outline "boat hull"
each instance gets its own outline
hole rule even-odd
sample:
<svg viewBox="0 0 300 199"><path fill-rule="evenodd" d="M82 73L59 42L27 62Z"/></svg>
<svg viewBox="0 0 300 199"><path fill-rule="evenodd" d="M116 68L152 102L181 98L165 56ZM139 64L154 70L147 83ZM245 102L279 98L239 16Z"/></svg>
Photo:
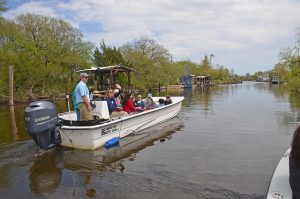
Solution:
<svg viewBox="0 0 300 199"><path fill-rule="evenodd" d="M61 145L65 147L69 147L78 149L93 150L103 146L109 140L116 137L122 138L126 136L131 134L153 126L166 121L176 116L179 112L181 108L183 97L172 97L173 103L169 105L146 111L140 113L125 117L118 118L106 123L93 126L62 126L60 131L61 139Z"/></svg>
<svg viewBox="0 0 300 199"><path fill-rule="evenodd" d="M290 149L288 149L279 162L275 170L270 183L267 195L267 199L276 199L280 198L285 199L292 199L292 193L289 182L289 159Z"/></svg>
<svg viewBox="0 0 300 199"><path fill-rule="evenodd" d="M127 158L141 150L151 145L158 140L171 139L170 135L174 133L182 127L183 123L178 116L174 118L163 123L146 129L142 131L137 134L133 134L122 139L121 139L118 147L111 148L110 150L101 150L101 149L93 151L81 150L64 150L62 154L63 158L64 167L68 169L73 170L79 167L84 169L90 172L100 171L105 165L110 165L110 168L115 169L119 167L118 161Z"/></svg>

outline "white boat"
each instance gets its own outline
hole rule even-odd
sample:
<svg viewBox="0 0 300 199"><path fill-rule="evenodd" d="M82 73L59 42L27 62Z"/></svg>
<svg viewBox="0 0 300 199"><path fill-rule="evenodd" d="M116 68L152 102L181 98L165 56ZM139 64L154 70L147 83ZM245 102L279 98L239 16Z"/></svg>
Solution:
<svg viewBox="0 0 300 199"><path fill-rule="evenodd" d="M97 119L90 121L76 121L76 113L70 113L68 112L57 115L53 104L49 102L43 101L33 102L25 109L25 118L27 129L27 131L41 148L46 149L58 144L65 147L69 147L77 149L94 150L105 145L106 142L115 138L122 138L134 132L140 131L166 121L176 116L180 111L184 97L177 97L173 96L172 99L173 103L171 104L132 115L110 119L110 118L106 101L95 101L96 107L93 111L93 116ZM153 97L154 101L158 101L159 97Z"/></svg>
<svg viewBox="0 0 300 199"><path fill-rule="evenodd" d="M270 183L267 195L267 199L292 199L292 193L289 182L289 159L290 149L288 149L279 162L275 170Z"/></svg>
<svg viewBox="0 0 300 199"><path fill-rule="evenodd" d="M261 76L257 76L259 77L255 80L258 82L270 82L270 80L269 75L265 75Z"/></svg>
<svg viewBox="0 0 300 199"><path fill-rule="evenodd" d="M275 75L272 79L272 84L278 84L279 82L279 78L276 76Z"/></svg>

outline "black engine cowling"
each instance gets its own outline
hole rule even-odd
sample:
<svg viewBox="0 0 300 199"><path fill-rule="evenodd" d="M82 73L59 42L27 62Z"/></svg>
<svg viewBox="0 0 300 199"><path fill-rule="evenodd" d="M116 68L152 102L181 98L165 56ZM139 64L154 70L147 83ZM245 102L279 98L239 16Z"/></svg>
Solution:
<svg viewBox="0 0 300 199"><path fill-rule="evenodd" d="M55 105L53 103L46 101L37 101L29 104L29 106L25 110L25 123L27 132L34 140L39 147L43 149L48 149L53 147L60 143L60 138L58 120L58 116Z"/></svg>

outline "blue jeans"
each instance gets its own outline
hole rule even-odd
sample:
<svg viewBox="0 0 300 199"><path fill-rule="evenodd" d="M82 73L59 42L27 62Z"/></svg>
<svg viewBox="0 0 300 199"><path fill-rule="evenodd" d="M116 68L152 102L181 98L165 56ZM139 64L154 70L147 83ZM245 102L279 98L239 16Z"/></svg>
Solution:
<svg viewBox="0 0 300 199"><path fill-rule="evenodd" d="M77 117L77 121L80 121L80 113L79 108L75 108L74 110L75 110Z"/></svg>

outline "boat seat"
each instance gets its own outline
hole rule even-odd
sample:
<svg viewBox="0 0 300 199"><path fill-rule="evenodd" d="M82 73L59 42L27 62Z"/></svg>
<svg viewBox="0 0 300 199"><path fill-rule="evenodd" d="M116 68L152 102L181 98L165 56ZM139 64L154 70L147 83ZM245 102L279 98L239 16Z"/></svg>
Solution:
<svg viewBox="0 0 300 199"><path fill-rule="evenodd" d="M69 112L71 113L68 112L62 113L57 114L59 115L59 118L66 120L70 120L71 118L72 121L76 121L77 120L77 116L75 112L73 111Z"/></svg>

